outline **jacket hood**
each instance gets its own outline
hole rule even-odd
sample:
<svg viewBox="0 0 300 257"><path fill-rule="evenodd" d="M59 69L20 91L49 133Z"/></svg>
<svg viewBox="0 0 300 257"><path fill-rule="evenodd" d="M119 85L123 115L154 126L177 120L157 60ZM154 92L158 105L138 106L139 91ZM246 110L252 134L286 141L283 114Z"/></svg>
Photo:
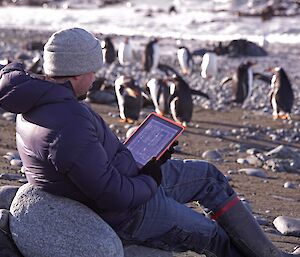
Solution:
<svg viewBox="0 0 300 257"><path fill-rule="evenodd" d="M67 82L63 84L60 84L39 79L33 77L24 71L22 63L12 63L5 66L0 72L0 107L12 113L25 113L38 106L51 103L60 102L73 99L76 100L71 83Z"/></svg>

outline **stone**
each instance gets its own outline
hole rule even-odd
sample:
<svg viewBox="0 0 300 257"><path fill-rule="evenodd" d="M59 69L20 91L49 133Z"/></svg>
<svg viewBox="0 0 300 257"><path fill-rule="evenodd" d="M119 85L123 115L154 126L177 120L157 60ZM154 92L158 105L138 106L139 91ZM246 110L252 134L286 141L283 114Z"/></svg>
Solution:
<svg viewBox="0 0 300 257"><path fill-rule="evenodd" d="M97 214L83 204L70 199L49 194L27 183L20 187L11 205L10 211L12 215L10 219L10 228L12 237L21 253L26 257L30 257L37 256L42 257L65 256L88 257L120 257L124 256L122 242L109 225L102 220Z"/></svg>
<svg viewBox="0 0 300 257"><path fill-rule="evenodd" d="M281 145L279 145L279 146L266 153L267 156L273 156L271 157L276 158L289 159L287 158L298 159L299 157L299 155L291 149L288 147Z"/></svg>
<svg viewBox="0 0 300 257"><path fill-rule="evenodd" d="M4 173L0 174L0 179L12 181L18 180L24 178L21 174L7 173Z"/></svg>
<svg viewBox="0 0 300 257"><path fill-rule="evenodd" d="M22 167L22 161L19 159L13 159L11 160L10 161L10 165L20 167Z"/></svg>
<svg viewBox="0 0 300 257"><path fill-rule="evenodd" d="M22 257L22 256L12 240L9 235L5 234L4 232L0 230L0 256L3 257Z"/></svg>
<svg viewBox="0 0 300 257"><path fill-rule="evenodd" d="M239 158L235 161L239 164L241 164L246 165L250 163L245 159L243 158Z"/></svg>
<svg viewBox="0 0 300 257"><path fill-rule="evenodd" d="M262 159L261 161L257 156L253 155L249 155L251 156L247 156L246 159L249 164L254 166L257 167L262 167L263 165Z"/></svg>
<svg viewBox="0 0 300 257"><path fill-rule="evenodd" d="M296 187L297 186L293 183L288 181L289 182L285 182L283 186L284 188L295 189Z"/></svg>
<svg viewBox="0 0 300 257"><path fill-rule="evenodd" d="M2 115L3 118L9 121L15 121L16 119L16 114L8 112L4 112Z"/></svg>
<svg viewBox="0 0 300 257"><path fill-rule="evenodd" d="M5 209L0 209L0 230L1 230L6 233L10 233L9 226L9 218L10 214L9 210Z"/></svg>
<svg viewBox="0 0 300 257"><path fill-rule="evenodd" d="M9 210L14 197L16 193L19 188L19 186L16 186L7 185L0 187L0 209L7 209Z"/></svg>
<svg viewBox="0 0 300 257"><path fill-rule="evenodd" d="M138 127L139 126L132 126L127 130L126 134L126 138L129 138L135 131Z"/></svg>
<svg viewBox="0 0 300 257"><path fill-rule="evenodd" d="M273 222L274 225L279 232L284 235L287 235L300 237L300 219L284 216L280 216L276 218L275 219Z"/></svg>
<svg viewBox="0 0 300 257"><path fill-rule="evenodd" d="M243 172L250 176L254 176L262 178L267 178L267 176L263 169L256 168L258 169L252 168L243 168L245 169L240 169L239 172Z"/></svg>
<svg viewBox="0 0 300 257"><path fill-rule="evenodd" d="M209 151L205 151L202 155L202 158L209 160L222 160L222 157L220 153L218 152L220 151L214 150L207 150Z"/></svg>

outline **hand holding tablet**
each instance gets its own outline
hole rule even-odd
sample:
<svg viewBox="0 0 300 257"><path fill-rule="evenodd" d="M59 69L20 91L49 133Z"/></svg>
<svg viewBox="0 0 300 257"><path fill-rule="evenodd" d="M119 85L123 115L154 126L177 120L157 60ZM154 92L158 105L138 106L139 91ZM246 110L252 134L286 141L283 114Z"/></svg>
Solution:
<svg viewBox="0 0 300 257"><path fill-rule="evenodd" d="M160 116L155 113L150 113L142 123L136 130L125 142L126 147L130 150L139 168L143 167L147 163L154 157L156 157L156 159L160 159L163 155L183 131L184 130L184 126L164 117Z"/></svg>

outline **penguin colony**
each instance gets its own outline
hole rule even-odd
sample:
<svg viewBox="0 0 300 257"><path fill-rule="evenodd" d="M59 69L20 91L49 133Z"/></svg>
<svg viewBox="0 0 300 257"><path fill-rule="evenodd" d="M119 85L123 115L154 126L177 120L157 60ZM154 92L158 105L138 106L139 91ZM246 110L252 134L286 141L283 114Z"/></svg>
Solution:
<svg viewBox="0 0 300 257"><path fill-rule="evenodd" d="M151 104L156 113L172 117L175 121L187 126L192 119L193 107L193 96L198 96L210 99L208 95L198 90L191 89L184 76L192 77L195 73L201 74L203 79L202 84L206 80L208 84L211 78L217 79L218 73L218 54L212 50L204 49L196 50L192 52L178 40L177 45L177 52L174 53L177 58L178 70L170 65L161 63L160 58L161 52L158 38L151 38L144 46L144 51L137 51L132 45L129 38L125 37L119 42L118 49L115 49L113 37L105 36L101 43L104 65L107 67L113 64L123 66L127 72L126 76L122 71L114 75L116 81L110 81L103 77L96 80L98 90L92 89L88 96L93 102L97 101L93 99L93 94L106 90L110 87L110 97L112 91L118 103L120 117L123 122L134 123L138 121L141 109L145 106ZM294 95L291 83L283 67L274 67L264 70L270 74L266 75L261 73L253 72L253 67L258 63L251 61L245 61L235 68L229 76L220 80L220 87L228 87L227 84L231 84L231 96L228 103L232 102L238 105L242 105L251 97L255 80L261 80L269 85L269 99L272 110L272 115L274 119L291 119L294 100ZM30 72L39 74L42 73L41 64L41 56L36 56L27 68ZM131 74L132 64L136 64L140 62L140 70L143 74L143 81L140 77L136 78L137 73ZM200 59L200 65L196 66L194 59L196 58ZM7 63L7 60L0 60L1 63ZM110 98L110 102L114 99Z"/></svg>

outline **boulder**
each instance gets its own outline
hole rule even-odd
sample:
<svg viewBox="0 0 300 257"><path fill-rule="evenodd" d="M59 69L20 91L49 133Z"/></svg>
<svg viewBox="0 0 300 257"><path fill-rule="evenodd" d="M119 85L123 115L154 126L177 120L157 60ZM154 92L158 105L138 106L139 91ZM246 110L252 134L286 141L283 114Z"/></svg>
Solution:
<svg viewBox="0 0 300 257"><path fill-rule="evenodd" d="M0 209L8 209L9 211L10 206L12 201L15 196L16 193L19 188L19 186L13 186L8 185L0 187Z"/></svg>
<svg viewBox="0 0 300 257"><path fill-rule="evenodd" d="M0 231L0 256L3 257L22 257L22 256L18 250L10 236L1 230Z"/></svg>
<svg viewBox="0 0 300 257"><path fill-rule="evenodd" d="M4 233L8 234L10 233L9 228L9 218L10 214L9 210L5 209L0 209L0 231L1 229Z"/></svg>
<svg viewBox="0 0 300 257"><path fill-rule="evenodd" d="M120 257L124 256L122 242L109 225L102 220L96 213L84 205L76 201L66 198L53 195L40 190L33 186L27 183L20 187L11 205L10 209L11 215L9 224L13 240L24 257L30 257L37 256L42 257L65 256L88 257Z"/></svg>

